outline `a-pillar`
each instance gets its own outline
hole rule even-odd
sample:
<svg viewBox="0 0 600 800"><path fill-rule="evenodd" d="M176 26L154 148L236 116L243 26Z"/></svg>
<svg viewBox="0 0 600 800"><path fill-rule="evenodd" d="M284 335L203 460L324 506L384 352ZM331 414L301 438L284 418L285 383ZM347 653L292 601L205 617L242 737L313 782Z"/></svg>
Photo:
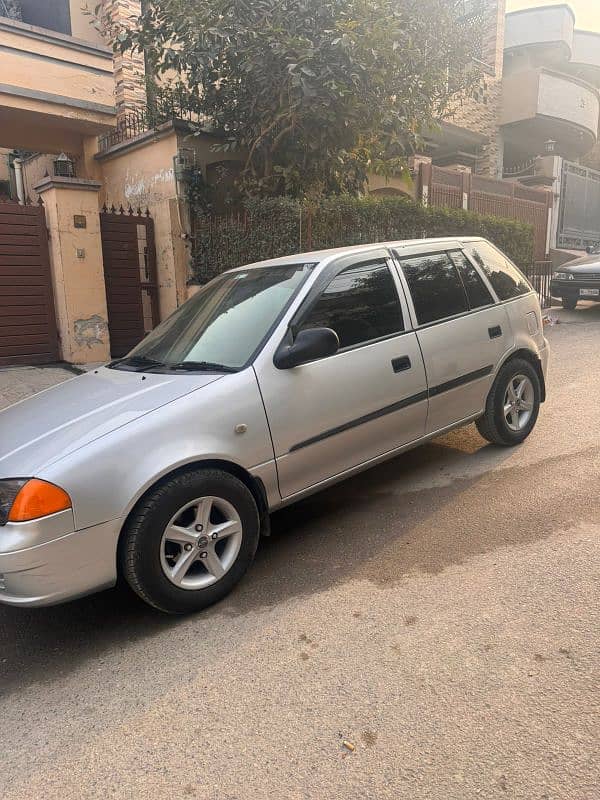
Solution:
<svg viewBox="0 0 600 800"><path fill-rule="evenodd" d="M107 361L110 355L107 309L102 254L98 194L101 185L100 181L72 178L46 177L34 187L44 202L49 233L50 255L57 320L62 359L72 364L85 364Z"/></svg>

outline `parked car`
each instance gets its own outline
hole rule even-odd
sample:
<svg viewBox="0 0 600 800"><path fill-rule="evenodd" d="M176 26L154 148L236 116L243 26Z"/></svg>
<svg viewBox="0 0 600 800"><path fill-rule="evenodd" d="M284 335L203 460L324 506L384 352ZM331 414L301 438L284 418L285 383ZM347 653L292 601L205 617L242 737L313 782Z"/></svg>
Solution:
<svg viewBox="0 0 600 800"><path fill-rule="evenodd" d="M562 300L562 306L566 309L574 310L579 300L588 300L600 302L600 245L587 247L587 255L564 264L554 273L551 283L551 296Z"/></svg>
<svg viewBox="0 0 600 800"><path fill-rule="evenodd" d="M519 445L532 431L544 398L548 354L538 298L524 276L499 250L480 238L448 238L361 246L280 258L229 271L214 279L150 334L127 356L35 396L0 412L0 601L17 606L48 605L110 587L120 573L144 600L161 611L180 614L204 607L227 595L252 562L261 533L268 532L269 513L458 426L475 421L481 434L494 445Z"/></svg>

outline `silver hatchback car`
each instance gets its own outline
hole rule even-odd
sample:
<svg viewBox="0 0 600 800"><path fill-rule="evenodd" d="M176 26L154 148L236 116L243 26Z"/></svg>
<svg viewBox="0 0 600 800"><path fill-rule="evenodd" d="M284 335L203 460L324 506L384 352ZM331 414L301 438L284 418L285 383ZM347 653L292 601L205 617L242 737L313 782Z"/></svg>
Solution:
<svg viewBox="0 0 600 800"><path fill-rule="evenodd" d="M226 272L208 284L142 341L128 356L30 398L0 413L0 601L19 607L52 604L112 586L120 574L145 601L164 612L183 613L204 607L227 595L252 562L261 533L268 532L270 512L460 425L475 421L481 434L493 444L509 446L521 443L533 429L544 394L548 353L537 296L523 275L501 252L482 238L451 238L397 242L310 253L264 262Z"/></svg>

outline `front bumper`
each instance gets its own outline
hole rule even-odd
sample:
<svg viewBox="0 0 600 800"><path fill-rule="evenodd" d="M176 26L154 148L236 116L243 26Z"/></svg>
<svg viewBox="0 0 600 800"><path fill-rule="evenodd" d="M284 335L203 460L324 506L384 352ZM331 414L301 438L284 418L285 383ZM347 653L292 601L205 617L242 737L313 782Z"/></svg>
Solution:
<svg viewBox="0 0 600 800"><path fill-rule="evenodd" d="M583 280L573 281L568 281L552 279L550 287L551 296L557 298L569 300L588 300L600 302L600 284L596 281L591 281L587 282ZM581 289L588 290L598 291L598 295L581 295Z"/></svg>
<svg viewBox="0 0 600 800"><path fill-rule="evenodd" d="M0 603L16 606L43 606L52 605L110 587L116 583L116 548L122 521L118 519L75 532L71 510L28 523L10 523L0 528Z"/></svg>

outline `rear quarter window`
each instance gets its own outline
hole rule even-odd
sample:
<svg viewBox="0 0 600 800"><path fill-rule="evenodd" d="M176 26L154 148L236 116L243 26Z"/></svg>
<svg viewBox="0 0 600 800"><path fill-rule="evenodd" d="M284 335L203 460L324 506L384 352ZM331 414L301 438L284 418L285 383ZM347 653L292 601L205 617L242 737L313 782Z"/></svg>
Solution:
<svg viewBox="0 0 600 800"><path fill-rule="evenodd" d="M465 247L466 252L474 259L486 276L501 301L511 299L529 293L533 289L523 274L498 250L488 242L480 241L481 242L468 243Z"/></svg>

